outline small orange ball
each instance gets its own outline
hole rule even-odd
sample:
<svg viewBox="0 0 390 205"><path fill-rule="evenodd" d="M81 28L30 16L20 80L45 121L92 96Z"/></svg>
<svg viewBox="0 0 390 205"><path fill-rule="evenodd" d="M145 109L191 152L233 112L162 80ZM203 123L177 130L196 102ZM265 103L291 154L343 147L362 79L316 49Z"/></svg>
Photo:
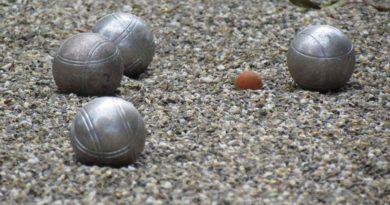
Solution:
<svg viewBox="0 0 390 205"><path fill-rule="evenodd" d="M262 89L263 85L261 78L259 74L253 71L244 71L238 75L235 80L235 82L236 88L240 90L249 89L253 90Z"/></svg>

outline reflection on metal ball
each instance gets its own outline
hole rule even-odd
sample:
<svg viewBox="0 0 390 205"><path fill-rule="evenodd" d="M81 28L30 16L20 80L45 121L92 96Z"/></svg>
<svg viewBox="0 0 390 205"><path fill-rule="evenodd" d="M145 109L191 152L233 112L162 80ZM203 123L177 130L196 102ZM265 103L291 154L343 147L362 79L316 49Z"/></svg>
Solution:
<svg viewBox="0 0 390 205"><path fill-rule="evenodd" d="M124 69L120 52L117 46L99 34L91 33L82 33L73 36L65 41L60 47L53 61L53 70L52 70L55 82L60 91L68 93L72 92L81 95L102 95L113 94L116 89L120 84L123 74L123 69Z"/></svg>
<svg viewBox="0 0 390 205"><path fill-rule="evenodd" d="M303 88L305 89L323 91L331 89L337 89L345 85L350 78L354 70L355 64L355 57L351 41L339 30L333 27L326 25L316 25L314 26L310 26L297 34L290 46L287 56L287 64L291 75L295 82Z"/></svg>
<svg viewBox="0 0 390 205"><path fill-rule="evenodd" d="M81 108L71 126L70 137L72 146L75 153L76 157L80 162L91 165L108 166L118 167L134 163L144 148L146 131L142 117L132 103L116 97L100 97L91 101Z"/></svg>
<svg viewBox="0 0 390 205"><path fill-rule="evenodd" d="M114 13L105 16L97 22L95 26L92 28L92 32L98 33L106 37L113 42L120 48L125 68L124 73L126 76L133 77L137 76L145 71L152 60L155 52L155 46L153 36L148 26L139 18L133 15L125 13Z"/></svg>

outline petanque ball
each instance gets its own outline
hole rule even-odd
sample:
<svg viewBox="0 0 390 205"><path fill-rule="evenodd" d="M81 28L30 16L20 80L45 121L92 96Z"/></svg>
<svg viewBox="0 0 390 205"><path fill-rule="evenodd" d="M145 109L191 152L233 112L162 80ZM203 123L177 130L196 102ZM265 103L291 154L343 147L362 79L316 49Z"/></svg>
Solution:
<svg viewBox="0 0 390 205"><path fill-rule="evenodd" d="M113 94L116 89L120 84L123 74L123 69L124 69L120 52L117 46L99 34L91 33L82 33L73 36L66 40L59 48L53 61L53 74L56 85L61 92L74 93L81 95L108 95Z"/></svg>
<svg viewBox="0 0 390 205"><path fill-rule="evenodd" d="M155 45L152 33L148 26L139 17L125 13L114 13L105 16L98 21L92 29L92 32L101 34L116 44L120 48L124 64L124 74L129 77L135 77L144 72L152 61L155 51Z"/></svg>
<svg viewBox="0 0 390 205"><path fill-rule="evenodd" d="M81 108L71 126L70 137L71 144L77 159L84 164L93 165L118 167L128 165L134 163L144 148L145 140L145 126L142 117L132 103L116 97L100 97L91 101Z"/></svg>
<svg viewBox="0 0 390 205"><path fill-rule="evenodd" d="M287 63L290 74L296 83L305 89L323 91L333 89L337 89L345 85L350 78L355 68L355 57L352 43L341 31L331 26L325 25L314 25L306 28L297 34L290 45L287 56Z"/></svg>

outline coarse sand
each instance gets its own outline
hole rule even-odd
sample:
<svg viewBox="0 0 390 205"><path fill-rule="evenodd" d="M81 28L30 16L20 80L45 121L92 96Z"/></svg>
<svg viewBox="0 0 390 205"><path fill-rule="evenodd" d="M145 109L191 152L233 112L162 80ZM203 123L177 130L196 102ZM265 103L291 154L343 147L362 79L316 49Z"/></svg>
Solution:
<svg viewBox="0 0 390 205"><path fill-rule="evenodd" d="M156 1L136 0L68 0L0 0L0 204L105 204L390 204L390 12L378 10L359 1L319 10L304 9L293 5L286 0L209 0L160 0ZM129 12L142 18L153 29L156 45L156 53L148 70L137 79L123 78L116 95L133 103L143 116L147 131L146 145L136 164L120 168L86 166L76 161L69 139L69 127L80 107L96 97L85 97L58 92L51 73L53 56L61 43L74 34L88 32L101 17L111 12ZM352 40L356 54L356 69L347 85L335 92L322 93L302 90L293 81L286 66L286 52L296 33L311 24L328 24L338 28ZM238 74L245 70L253 70L261 75L264 85L262 90L236 90L233 81ZM380 1L389 6L389 1Z"/></svg>

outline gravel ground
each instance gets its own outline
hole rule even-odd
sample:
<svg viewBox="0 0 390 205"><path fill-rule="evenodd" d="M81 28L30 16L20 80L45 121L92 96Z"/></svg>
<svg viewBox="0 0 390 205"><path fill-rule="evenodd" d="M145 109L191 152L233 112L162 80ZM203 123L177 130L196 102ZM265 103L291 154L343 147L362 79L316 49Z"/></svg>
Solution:
<svg viewBox="0 0 390 205"><path fill-rule="evenodd" d="M261 1L218 0L208 1L199 0L119 1L0 0L0 188L0 204L261 204L390 204L390 61L390 12L379 12L372 7L359 3L344 4L333 9L319 10L307 10L294 6L285 0ZM80 97L76 95L58 93L51 74L52 60L56 50L65 39L77 33L89 31L96 21L106 14L118 11L130 12L143 18L153 29L157 47L155 58L146 73L136 80L124 77L116 95L132 102L144 117L148 134L144 151L135 165L117 169L82 165L76 161L68 138L70 125L80 107L96 97ZM322 93L305 91L295 85L287 70L286 53L290 42L296 33L307 25L320 23L339 27L354 43L357 59L356 69L348 84L337 92ZM236 91L231 80L240 72L249 69L261 73L265 87L259 91Z"/></svg>

